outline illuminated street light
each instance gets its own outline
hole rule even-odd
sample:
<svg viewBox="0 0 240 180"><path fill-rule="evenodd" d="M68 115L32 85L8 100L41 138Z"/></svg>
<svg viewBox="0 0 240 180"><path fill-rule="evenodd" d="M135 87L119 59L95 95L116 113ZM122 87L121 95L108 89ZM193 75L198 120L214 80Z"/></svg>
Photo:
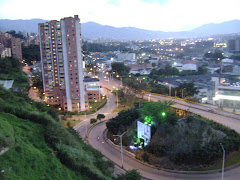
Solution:
<svg viewBox="0 0 240 180"><path fill-rule="evenodd" d="M148 97L148 102L152 101L151 100L150 98L151 94L149 94Z"/></svg>
<svg viewBox="0 0 240 180"><path fill-rule="evenodd" d="M127 132L126 130L123 134L119 135L112 135L114 136L118 136L120 138L121 144L121 154L122 166L121 166L123 169L123 156L122 143L122 139L123 135Z"/></svg>

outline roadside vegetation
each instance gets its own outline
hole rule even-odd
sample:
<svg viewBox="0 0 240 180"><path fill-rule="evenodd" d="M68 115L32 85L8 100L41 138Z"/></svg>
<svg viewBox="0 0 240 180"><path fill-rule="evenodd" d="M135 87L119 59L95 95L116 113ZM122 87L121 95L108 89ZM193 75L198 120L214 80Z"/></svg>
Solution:
<svg viewBox="0 0 240 180"><path fill-rule="evenodd" d="M240 135L235 131L215 122L196 115L180 115L175 109L171 108L172 102L166 101L161 101L157 102L147 102L142 107L120 112L118 116L111 119L106 124L109 132L108 137L117 144L120 142L111 135L121 134L127 130L126 134L123 138L123 144L128 150L131 145L136 150L131 150L136 156L136 158L153 165L163 168L181 170L196 170L213 169L220 166L222 159L222 149L220 143L224 146L226 153L226 159L227 157L226 165L232 165L238 161L234 161L234 157L239 160ZM137 120L151 127L151 142L146 146L144 146L144 140L137 137Z"/></svg>
<svg viewBox="0 0 240 180"><path fill-rule="evenodd" d="M7 90L0 86L0 171L0 179L23 179L27 180L38 179L75 179L81 179L85 180L89 179L104 180L117 179L113 174L114 165L111 161L105 160L103 155L89 145L85 144L76 132L72 127L66 128L60 123L58 111L42 103L31 100L24 92L19 91ZM22 81L27 85L27 81L26 75L21 71L19 63L13 59L8 60L10 61L0 59L0 77L7 75L17 81L15 77L21 76L22 74L26 81ZM138 175L133 172L131 177L134 177ZM100 114L99 119L104 118ZM11 73L15 73L14 78ZM118 177L120 178L126 175L123 175ZM11 72L6 67L10 68Z"/></svg>
<svg viewBox="0 0 240 180"><path fill-rule="evenodd" d="M83 143L83 142L78 136L72 128L66 129L59 123L57 111L41 103L34 102L25 95L14 92L9 92L1 88L0 91L0 100L1 106L0 110L1 114L1 121L8 125L8 127L12 129L12 133L9 135L1 136L1 144L1 149L10 148L10 150L0 157L1 164L0 168L5 170L4 175L5 179L15 179L15 177L27 179L40 179L42 178L38 173L32 178L35 171L40 167L43 169L39 172L45 172L49 179L66 179L66 175L68 175L70 179L74 179L78 176L83 179L92 179L93 177L96 179L110 179L113 177L112 172L113 164L109 161L105 161L102 154L90 146ZM53 168L57 165L51 164L50 158L53 162L57 161L60 166L55 169L60 169L67 168L69 173L70 174L63 173L61 178L53 178L58 175L56 172L48 173L48 166L53 166L49 169ZM20 165L25 162L29 165L24 168L19 170ZM16 161L11 160L16 157L21 157L21 161L16 162ZM12 143L9 144L8 137L12 137ZM26 154L29 147L31 152L28 156ZM35 151L42 155L36 156ZM45 154L46 158L44 159L40 158ZM2 132L4 128L2 125L0 132ZM16 122L20 129L16 127ZM14 124L13 119L15 119Z"/></svg>

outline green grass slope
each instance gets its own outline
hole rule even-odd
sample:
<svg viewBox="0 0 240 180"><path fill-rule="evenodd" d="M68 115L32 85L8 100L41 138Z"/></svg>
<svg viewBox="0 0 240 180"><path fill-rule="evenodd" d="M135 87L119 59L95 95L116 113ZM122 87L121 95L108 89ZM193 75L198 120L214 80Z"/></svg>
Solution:
<svg viewBox="0 0 240 180"><path fill-rule="evenodd" d="M4 174L0 172L0 179L25 179L23 180L32 179L84 179L105 180L114 178L112 173L113 169L113 164L109 161L104 160L102 154L88 145L84 143L73 129L66 129L59 121L57 112L43 104L33 101L25 95L20 93L7 91L0 87L0 151L10 148L9 150L0 156L0 170L4 170Z"/></svg>
<svg viewBox="0 0 240 180"><path fill-rule="evenodd" d="M10 148L4 155L0 156L0 168L6 172L2 173L2 178L7 179L45 179L84 179L79 173L68 168L60 162L55 153L47 144L44 139L44 129L41 125L30 122L26 120L20 119L13 115L6 113L0 113L0 124L1 142L1 146L6 146Z"/></svg>

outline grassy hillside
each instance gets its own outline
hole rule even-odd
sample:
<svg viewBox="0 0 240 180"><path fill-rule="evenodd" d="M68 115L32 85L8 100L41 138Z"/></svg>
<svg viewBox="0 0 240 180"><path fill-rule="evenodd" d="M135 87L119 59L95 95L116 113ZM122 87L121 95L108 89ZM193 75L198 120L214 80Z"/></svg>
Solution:
<svg viewBox="0 0 240 180"><path fill-rule="evenodd" d="M20 93L7 91L0 87L0 151L10 149L5 153L0 156L0 170L4 170L4 173L1 173L0 179L62 179L112 179L113 177L112 173L113 165L111 162L103 160L103 155L99 152L88 145L84 144L73 129L67 129L62 126L58 119L58 114L52 109L43 104L31 100L25 95Z"/></svg>
<svg viewBox="0 0 240 180"><path fill-rule="evenodd" d="M18 118L12 114L4 113L0 113L0 136L1 146L10 147L9 151L7 151L4 155L0 156L1 166L0 164L0 169L5 171L1 178L8 179L80 179L84 177L77 172L70 169L61 163L57 157L53 149L49 148L44 138L44 130L43 126Z"/></svg>

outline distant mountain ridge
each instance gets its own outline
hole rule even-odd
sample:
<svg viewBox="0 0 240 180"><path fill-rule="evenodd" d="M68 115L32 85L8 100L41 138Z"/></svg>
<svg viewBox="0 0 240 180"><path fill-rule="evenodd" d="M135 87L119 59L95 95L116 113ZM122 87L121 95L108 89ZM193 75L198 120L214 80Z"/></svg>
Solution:
<svg viewBox="0 0 240 180"><path fill-rule="evenodd" d="M182 38L199 37L215 35L223 34L240 33L240 20L233 20L217 24L214 23L206 24L189 31L172 32L156 31L148 30L131 27L126 27L118 28L111 26L103 25L93 22L82 23L82 34L84 39L104 39L127 40L143 40L163 38L171 38L169 37L178 38ZM0 19L0 31L5 31L12 30L26 32L31 32L38 33L38 23L43 23L49 20L38 19L26 20L14 20Z"/></svg>
<svg viewBox="0 0 240 180"><path fill-rule="evenodd" d="M16 20L0 19L0 31L5 31L14 30L18 32L18 31L32 33L30 32L38 33L38 23L43 23L47 21L48 20L38 19L25 20L19 19L21 20Z"/></svg>

